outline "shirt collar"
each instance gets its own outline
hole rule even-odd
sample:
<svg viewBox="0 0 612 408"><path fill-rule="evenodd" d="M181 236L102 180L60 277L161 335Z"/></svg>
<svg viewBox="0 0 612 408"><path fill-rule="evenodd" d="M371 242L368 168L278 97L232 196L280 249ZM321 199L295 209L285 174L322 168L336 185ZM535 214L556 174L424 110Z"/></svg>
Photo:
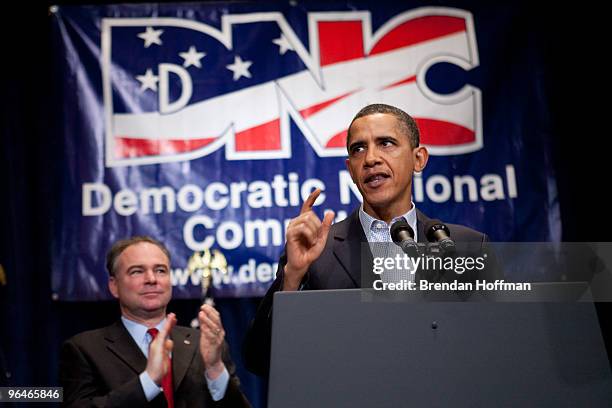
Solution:
<svg viewBox="0 0 612 408"><path fill-rule="evenodd" d="M121 320L124 325L136 343L140 345L145 341L148 345L147 333L148 328L144 325L133 321L129 319L124 316L121 316ZM165 317L162 321L155 326L160 331L166 319Z"/></svg>
<svg viewBox="0 0 612 408"><path fill-rule="evenodd" d="M363 229L367 236L369 236L368 232L380 227L385 226L388 228L396 221L402 218L404 218L414 231L414 240L418 242L417 231L417 225L416 208L413 202L410 210L404 214L397 217L393 218L389 224L381 220L375 218L366 213L362 203L359 209L359 218Z"/></svg>

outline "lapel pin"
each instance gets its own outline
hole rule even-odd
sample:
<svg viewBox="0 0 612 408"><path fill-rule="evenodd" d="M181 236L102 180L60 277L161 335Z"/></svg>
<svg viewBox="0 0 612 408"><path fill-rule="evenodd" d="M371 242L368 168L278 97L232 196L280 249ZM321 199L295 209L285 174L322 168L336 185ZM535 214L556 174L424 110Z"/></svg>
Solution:
<svg viewBox="0 0 612 408"><path fill-rule="evenodd" d="M184 340L184 344L185 344L189 345L190 343L190 341L188 340Z"/></svg>

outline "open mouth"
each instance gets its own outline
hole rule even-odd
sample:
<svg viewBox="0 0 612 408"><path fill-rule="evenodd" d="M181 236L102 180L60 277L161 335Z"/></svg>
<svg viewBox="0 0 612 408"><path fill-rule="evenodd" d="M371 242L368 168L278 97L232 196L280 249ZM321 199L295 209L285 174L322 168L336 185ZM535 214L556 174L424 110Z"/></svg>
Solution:
<svg viewBox="0 0 612 408"><path fill-rule="evenodd" d="M364 180L364 184L368 186L368 187L375 188L381 185L390 177L388 174L384 173L376 173L366 177Z"/></svg>

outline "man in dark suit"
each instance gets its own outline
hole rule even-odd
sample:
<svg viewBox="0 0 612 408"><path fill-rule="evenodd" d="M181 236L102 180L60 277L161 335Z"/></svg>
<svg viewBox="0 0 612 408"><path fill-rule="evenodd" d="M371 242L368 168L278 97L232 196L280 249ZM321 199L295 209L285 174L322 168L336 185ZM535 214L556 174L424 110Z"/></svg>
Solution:
<svg viewBox="0 0 612 408"><path fill-rule="evenodd" d="M417 242L426 242L425 226L430 219L415 208L411 198L413 172L421 172L428 162L428 151L420 142L419 130L413 118L398 108L382 104L368 105L356 115L348 128L346 165L363 198L363 205L342 222L332 225L334 213L329 211L321 221L311 209L321 191L316 190L306 199L298 216L288 224L285 251L280 260L276 278L260 305L245 339L243 350L245 363L248 369L260 375L267 375L269 368L272 300L274 292L313 289L341 289L370 287L373 280L372 269L362 275L362 265L372 265L372 255L366 243L366 251L362 251L363 243L391 242L389 227L397 220L404 219L414 230ZM450 224L448 228L454 240L474 245L479 248L487 239L486 235L463 226Z"/></svg>
<svg viewBox="0 0 612 408"><path fill-rule="evenodd" d="M249 404L240 389L224 338L225 334L219 314L212 306L203 305L198 315L200 330L175 326L177 317L172 313L166 315L166 308L171 298L172 286L170 280L170 254L163 244L149 237L135 237L115 243L107 255L107 266L109 273L109 288L113 296L119 300L121 320L108 327L78 334L63 344L60 361L60 382L64 390L64 402L65 406L154 407L247 407Z"/></svg>

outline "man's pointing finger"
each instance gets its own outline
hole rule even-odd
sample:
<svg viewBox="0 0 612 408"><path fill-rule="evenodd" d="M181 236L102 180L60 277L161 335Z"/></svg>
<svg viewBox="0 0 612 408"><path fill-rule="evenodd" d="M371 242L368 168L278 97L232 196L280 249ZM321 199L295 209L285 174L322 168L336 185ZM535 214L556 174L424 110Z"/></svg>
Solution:
<svg viewBox="0 0 612 408"><path fill-rule="evenodd" d="M322 191L318 188L311 192L310 194L304 202L301 208L300 213L301 214L303 214L311 210L316 200Z"/></svg>

